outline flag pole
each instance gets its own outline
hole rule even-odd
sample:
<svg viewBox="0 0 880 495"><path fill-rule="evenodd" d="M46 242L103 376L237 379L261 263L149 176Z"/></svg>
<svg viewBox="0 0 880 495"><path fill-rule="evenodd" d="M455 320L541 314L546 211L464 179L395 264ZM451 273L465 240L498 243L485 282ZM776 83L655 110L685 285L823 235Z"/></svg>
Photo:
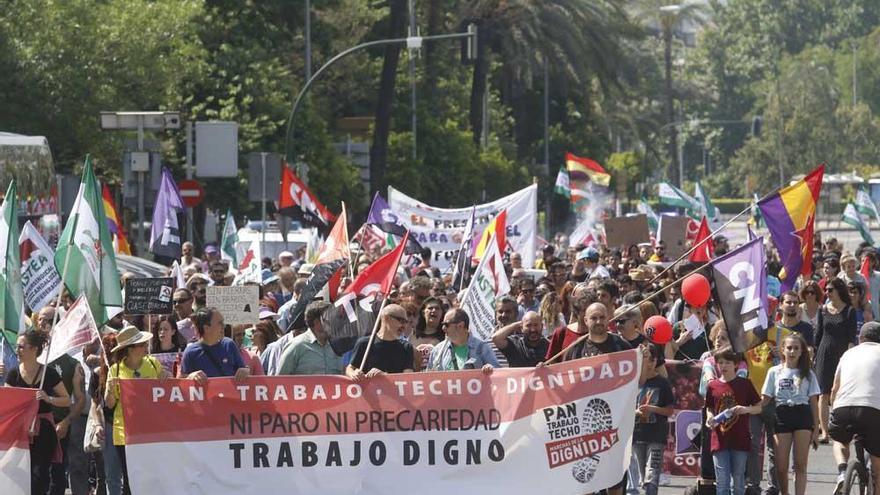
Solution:
<svg viewBox="0 0 880 495"><path fill-rule="evenodd" d="M68 224L72 221L71 235L68 238L68 242L61 277L61 284L55 304L55 309L52 324L49 331L49 338L46 350L46 362L42 369L38 389L41 390L43 385L47 368L49 364L48 359L52 343L52 333L59 317L62 296L65 289L65 281L68 269L72 242L78 221L79 215L75 213L72 219L68 218ZM82 199L82 195L78 194L71 213L79 211L79 206ZM31 424L31 432L34 432L36 420ZM90 161L89 155L86 155L86 164ZM82 190L85 184L81 182L80 189ZM106 221L106 218L102 221Z"/></svg>
<svg viewBox="0 0 880 495"><path fill-rule="evenodd" d="M65 280L68 269L71 247L71 243L68 241L68 247L65 254L65 259L62 271L61 285L56 300L52 324L49 331L49 336L48 343L45 350L46 361L42 368L39 383L37 389L42 390L47 369L50 364L48 360L52 344L52 334L57 323L60 311L61 301L63 293L65 289ZM30 433L35 433L35 430L37 418L35 417L30 427ZM73 229L69 238L73 239L73 232L75 232L78 215L73 220ZM75 208L73 211L77 211Z"/></svg>
<svg viewBox="0 0 880 495"><path fill-rule="evenodd" d="M688 250L651 279L648 283L648 286L659 279L668 271L710 239L715 235L719 233L741 216L751 210L752 206L750 204L748 207L731 218L715 230L710 232L708 236L695 244ZM760 199L759 202L769 196L769 194Z"/></svg>
<svg viewBox="0 0 880 495"><path fill-rule="evenodd" d="M363 371L367 359L379 325L382 317L382 312L388 301L388 296L385 294L381 305L372 329L365 352L359 367ZM402 240L401 255L398 257L394 272L396 273L399 268L403 252L405 250L405 246L408 241L409 232L407 231Z"/></svg>
<svg viewBox="0 0 880 495"><path fill-rule="evenodd" d="M385 296L380 307L370 335L366 349L363 357L359 367L362 371L366 363L368 356L382 317L382 311L385 307L389 298Z"/></svg>
<svg viewBox="0 0 880 495"><path fill-rule="evenodd" d="M643 305L662 293L667 289L691 275L707 268L712 263L707 263L691 271L659 289L642 300L625 308L617 316L610 319L608 323L616 321L626 314L630 310L639 308ZM565 354L573 347L582 342L589 337L589 332L581 335L578 339L567 346L559 352L546 360L543 364L549 364Z"/></svg>

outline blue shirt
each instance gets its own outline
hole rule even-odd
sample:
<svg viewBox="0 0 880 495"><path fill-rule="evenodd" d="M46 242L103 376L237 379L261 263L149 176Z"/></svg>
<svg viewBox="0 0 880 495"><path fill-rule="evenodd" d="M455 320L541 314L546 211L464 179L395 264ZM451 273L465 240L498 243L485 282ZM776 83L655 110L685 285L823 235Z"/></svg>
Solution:
<svg viewBox="0 0 880 495"><path fill-rule="evenodd" d="M203 371L209 377L216 377L233 376L238 369L245 367L240 351L232 339L224 337L219 343L209 346L198 342L190 343L184 351L182 359L181 374L185 375L197 371ZM210 356L205 353L210 352Z"/></svg>

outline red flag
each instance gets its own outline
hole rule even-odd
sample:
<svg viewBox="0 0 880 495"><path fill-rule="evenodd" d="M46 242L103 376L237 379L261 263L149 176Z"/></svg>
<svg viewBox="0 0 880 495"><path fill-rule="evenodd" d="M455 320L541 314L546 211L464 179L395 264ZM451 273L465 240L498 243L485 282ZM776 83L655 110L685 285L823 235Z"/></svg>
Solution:
<svg viewBox="0 0 880 495"><path fill-rule="evenodd" d="M318 199L312 192L293 172L286 164L282 167L283 171L278 209L280 213L300 221L305 225L325 229L336 220L336 216L331 213Z"/></svg>
<svg viewBox="0 0 880 495"><path fill-rule="evenodd" d="M395 249L386 254L373 263L362 272L358 276L346 290L345 294L354 294L360 296L368 296L378 292L385 295L389 293L408 239L409 233L408 231L402 240Z"/></svg>
<svg viewBox="0 0 880 495"><path fill-rule="evenodd" d="M860 269L860 273L862 274L866 281L870 279L872 269L871 268L871 260L869 256L864 256ZM865 293L867 301L871 302L871 292L869 287L866 287Z"/></svg>
<svg viewBox="0 0 880 495"><path fill-rule="evenodd" d="M711 232L709 228L705 215L700 222L694 242L693 246L698 246L689 256L689 262L709 262L714 255L714 243L710 236Z"/></svg>

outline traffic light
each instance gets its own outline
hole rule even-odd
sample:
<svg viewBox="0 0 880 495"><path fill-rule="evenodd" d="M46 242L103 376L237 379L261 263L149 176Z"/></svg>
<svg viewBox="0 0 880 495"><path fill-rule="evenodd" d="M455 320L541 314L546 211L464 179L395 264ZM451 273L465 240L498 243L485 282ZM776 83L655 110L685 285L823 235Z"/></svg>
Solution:
<svg viewBox="0 0 880 495"><path fill-rule="evenodd" d="M760 116L755 116L752 121L751 128L751 133L752 137L756 138L760 137L762 128L763 118Z"/></svg>

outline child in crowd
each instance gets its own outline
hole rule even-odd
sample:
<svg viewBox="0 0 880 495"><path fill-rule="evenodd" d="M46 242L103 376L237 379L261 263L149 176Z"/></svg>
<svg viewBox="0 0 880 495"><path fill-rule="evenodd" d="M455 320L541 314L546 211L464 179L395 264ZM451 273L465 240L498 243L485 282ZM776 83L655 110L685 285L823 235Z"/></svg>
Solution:
<svg viewBox="0 0 880 495"><path fill-rule="evenodd" d="M646 495L657 495L668 431L668 417L673 414L674 397L671 386L667 379L659 374L660 368L664 366L663 348L655 344L649 344L650 358L654 365L646 367L646 380L640 388L637 405L636 421L633 437L633 451L638 463L639 472Z"/></svg>
<svg viewBox="0 0 880 495"><path fill-rule="evenodd" d="M731 481L734 495L744 495L746 464L751 446L748 415L755 415L761 412L762 402L750 381L736 375L736 367L742 359L739 354L728 348L715 351L713 356L721 374L720 378L710 381L707 386L706 399L707 418L706 425L711 431L710 446L715 469L717 495L731 495Z"/></svg>
<svg viewBox="0 0 880 495"><path fill-rule="evenodd" d="M804 495L806 488L806 471L810 444L817 441L819 433L818 412L818 398L820 391L817 378L811 368L811 362L806 342L800 334L794 333L785 337L782 342L783 363L770 368L763 386L762 394L767 401L774 397L777 403L775 432L776 452L775 458L780 494L788 495L788 481L789 461L792 445L794 449L795 495Z"/></svg>

